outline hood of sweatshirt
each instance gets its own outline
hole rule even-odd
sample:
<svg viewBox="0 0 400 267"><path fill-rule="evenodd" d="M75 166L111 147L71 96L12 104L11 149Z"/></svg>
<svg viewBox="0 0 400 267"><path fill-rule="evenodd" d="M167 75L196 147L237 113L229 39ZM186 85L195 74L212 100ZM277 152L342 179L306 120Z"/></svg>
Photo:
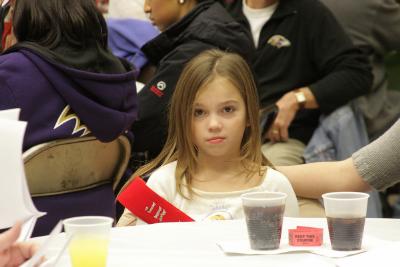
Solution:
<svg viewBox="0 0 400 267"><path fill-rule="evenodd" d="M123 71L116 71L116 73L101 73L82 70L62 64L34 49L23 47L8 50L7 53L16 52L23 54L37 69L44 77L52 90L47 90L51 95L53 90L67 103L71 111L77 115L82 124L86 125L89 131L101 141L106 142L113 140L130 128L137 116L137 102L135 80L135 71L128 68ZM34 81L36 77L23 77L30 79ZM29 98L29 90L26 90L26 97ZM26 75L37 73L27 71ZM64 119L68 120L68 114L65 114ZM45 101L40 105L46 105ZM42 112L45 112L45 107Z"/></svg>

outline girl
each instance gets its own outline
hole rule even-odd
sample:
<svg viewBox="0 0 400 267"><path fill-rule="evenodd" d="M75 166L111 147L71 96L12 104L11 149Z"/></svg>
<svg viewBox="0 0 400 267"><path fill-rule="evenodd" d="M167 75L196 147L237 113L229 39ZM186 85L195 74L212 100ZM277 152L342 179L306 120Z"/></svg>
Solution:
<svg viewBox="0 0 400 267"><path fill-rule="evenodd" d="M256 191L278 191L287 193L285 216L298 216L297 200L293 190L285 176L273 169L268 160L262 155L258 112L259 108L255 84L248 66L240 56L215 50L210 50L200 54L187 64L177 84L172 100L169 116L169 132L166 144L157 158L137 171L133 177L143 175L157 169L151 175L148 181L148 186L161 196L196 220L211 219L238 219L244 216L241 203L240 194ZM138 220L126 209L117 225L133 225Z"/></svg>

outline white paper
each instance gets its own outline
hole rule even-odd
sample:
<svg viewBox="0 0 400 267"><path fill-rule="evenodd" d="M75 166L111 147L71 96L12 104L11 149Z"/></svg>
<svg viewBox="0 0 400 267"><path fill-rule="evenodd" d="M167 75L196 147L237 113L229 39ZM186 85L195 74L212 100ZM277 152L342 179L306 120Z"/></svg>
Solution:
<svg viewBox="0 0 400 267"><path fill-rule="evenodd" d="M23 223L20 235L17 241L19 242L24 241L25 241L31 237L32 233L36 223L37 219L36 217L32 217Z"/></svg>
<svg viewBox="0 0 400 267"><path fill-rule="evenodd" d="M12 227L16 221L24 221L18 241L23 241L29 239L36 223L37 219L45 214L37 210L33 203L28 187L25 174L22 154L22 150L24 135L27 123L18 121L19 113L19 109L0 111L0 168L1 172L0 183L0 229ZM42 258L45 254L47 250L53 246L55 238L62 230L62 222L60 221L54 228L39 249L32 258L21 266L28 267L36 265ZM47 266L55 266L55 265L68 244L69 240L67 239L56 257L50 261L47 262Z"/></svg>
<svg viewBox="0 0 400 267"><path fill-rule="evenodd" d="M14 109L2 110L0 112L0 119L6 119L13 120L17 121L19 117L20 111L19 107Z"/></svg>
<svg viewBox="0 0 400 267"><path fill-rule="evenodd" d="M291 246L287 243L281 243L279 249L271 250L254 250L250 248L249 240L239 240L236 242L220 242L216 244L225 252L223 253L232 254L255 255L273 255L286 253L293 252L308 252L319 255L332 258L337 258L344 257L361 253L366 251L365 247L361 250L351 251L336 251L331 249L330 244L325 243L321 246L317 247L311 247Z"/></svg>
<svg viewBox="0 0 400 267"><path fill-rule="evenodd" d="M315 220L308 218L295 218L285 217L282 229L282 235L279 249L273 250L251 250L248 238L244 239L217 242L217 244L224 253L229 254L258 255L270 255L301 251L320 255L332 258L339 258L362 253L370 249L379 244L377 240L371 237L364 236L362 248L361 250L353 251L340 251L332 250L330 242L328 228L325 220ZM289 246L288 237L288 229L294 229L298 226L303 226L323 228L323 242L322 246L307 246L303 247L293 246Z"/></svg>
<svg viewBox="0 0 400 267"><path fill-rule="evenodd" d="M15 111L0 111L2 115L7 114L8 119L0 119L0 168L1 172L0 177L0 229L12 227L16 221L21 221L26 222L23 227L23 232L21 236L25 238L29 237L34 223L32 218L38 218L46 213L38 212L33 203L28 188L25 176L22 155L22 149L24 133L26 128L26 122L17 121L12 119L9 115L15 116Z"/></svg>

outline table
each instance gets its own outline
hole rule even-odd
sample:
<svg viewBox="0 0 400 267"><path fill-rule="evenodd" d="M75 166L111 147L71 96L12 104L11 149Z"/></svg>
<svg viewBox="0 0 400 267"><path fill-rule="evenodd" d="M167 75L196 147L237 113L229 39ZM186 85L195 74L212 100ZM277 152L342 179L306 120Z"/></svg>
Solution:
<svg viewBox="0 0 400 267"><path fill-rule="evenodd" d="M320 267L377 266L377 263L382 264L382 260L390 262L396 266L400 266L400 261L397 256L400 251L400 242L390 242L390 249L386 250L375 248L364 253L339 259L333 259L309 253L300 252L275 255L255 255L251 256L237 255L227 255L215 244L220 241L233 241L247 237L245 222L241 219L231 221L212 221L181 223L165 223L161 224L114 228L112 230L108 263L107 267L122 266L172 266L176 267L201 266L239 266L243 267L250 266L277 266L298 267L303 266L307 267L316 266ZM400 219L367 219L364 236L374 238L384 241L400 241ZM326 218L285 218L284 224L289 221L305 226L317 226L326 225ZM65 267L70 266L68 254L66 251L57 266ZM50 250L50 255L60 249L57 245ZM65 236L61 234L58 238L62 240ZM287 231L284 226L283 231Z"/></svg>

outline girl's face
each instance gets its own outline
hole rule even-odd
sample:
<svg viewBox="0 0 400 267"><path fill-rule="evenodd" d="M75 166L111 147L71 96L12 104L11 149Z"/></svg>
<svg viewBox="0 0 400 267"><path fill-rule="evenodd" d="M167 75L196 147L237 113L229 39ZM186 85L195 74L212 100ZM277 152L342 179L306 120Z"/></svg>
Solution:
<svg viewBox="0 0 400 267"><path fill-rule="evenodd" d="M241 144L246 126L246 109L244 101L238 89L228 80L222 77L216 77L208 84L199 90L194 101L191 127L192 129L192 137L193 143L197 146L199 159L206 157L210 158L225 158L232 159L240 156L240 152Z"/></svg>
<svg viewBox="0 0 400 267"><path fill-rule="evenodd" d="M144 11L149 17L152 23L157 26L160 31L163 31L171 25L176 22L180 20L181 16L181 10L183 5L179 4L179 0L145 0L144 7Z"/></svg>

